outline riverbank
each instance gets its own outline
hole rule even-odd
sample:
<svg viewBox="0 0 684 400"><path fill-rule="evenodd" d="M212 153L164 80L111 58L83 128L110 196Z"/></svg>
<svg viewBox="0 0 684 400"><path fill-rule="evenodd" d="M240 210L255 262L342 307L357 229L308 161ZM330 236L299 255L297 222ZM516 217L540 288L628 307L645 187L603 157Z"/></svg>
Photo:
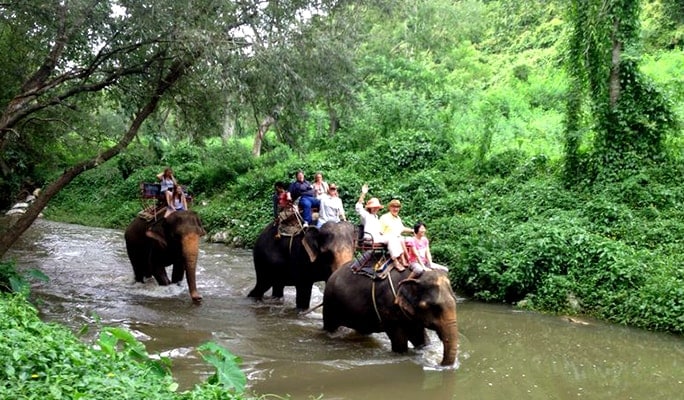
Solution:
<svg viewBox="0 0 684 400"><path fill-rule="evenodd" d="M70 398L117 399L126 398L149 399L220 399L233 400L248 399L241 389L236 390L222 380L216 380L212 383L205 382L186 392L177 392L178 384L174 382L164 359L156 360L150 358L142 344L126 331L119 328L103 328L96 343L83 343L68 329L60 325L43 322L38 316L38 312L23 294L0 293L0 351L0 363L4 366L0 371L0 398L6 399L37 398ZM221 365L224 370L231 368L229 363ZM238 367L233 364L232 368L241 374Z"/></svg>
<svg viewBox="0 0 684 400"><path fill-rule="evenodd" d="M390 340L384 334L358 335L343 329L331 336L323 332L320 309L306 315L298 315L294 309L294 290L287 287L284 302L267 301L258 304L245 296L254 284L250 252L202 242L200 286L205 300L199 307L188 300L185 286L159 287L152 281L145 285L134 284L121 239L122 231L40 220L30 231L20 247L11 252L25 267L42 269L51 281L32 285L34 298L40 302L41 320L63 323L73 332L82 332L85 324L91 329L79 338L93 344L101 325L127 328L146 346L149 353L167 356L173 360L172 370L180 391L192 389L195 384L205 381L212 368L202 361L196 350L209 339L242 358L241 368L249 378L248 387L256 393L272 393L294 399L322 398L350 399L391 397L396 400L422 398L475 400L484 398L498 400L530 396L563 400L577 399L577 395L606 398L645 397L656 392L665 400L681 392L680 380L682 341L680 337L617 326L588 318L582 320L586 325L555 316L517 310L509 305L489 304L461 299L458 305L459 341L459 368L443 370L437 367L442 355L441 343L432 330L428 332L432 343L425 348L402 354L392 353ZM315 285L312 304L320 300L322 285Z"/></svg>
<svg viewBox="0 0 684 400"><path fill-rule="evenodd" d="M499 167L488 174L464 160L454 160L450 175L428 170L421 174L420 184L411 179L370 180L371 194L385 201L400 192L403 206L401 215L407 225L419 220L426 221L435 259L449 266L452 283L458 292L481 301L506 303L543 312L573 315L587 315L609 321L653 330L680 333L684 332L683 262L678 255L683 252L684 205L684 163L674 160L662 166L646 169L640 174L624 181L569 190L558 177L558 165L545 158L508 158L489 161ZM210 237L220 232L230 244L249 247L262 228L271 221L271 182L289 179L283 171L296 170L301 161L288 159L276 167L265 168L271 161L267 159L243 161L245 170L222 189L209 192L194 192L194 209L200 214ZM158 166L145 167L124 179L113 162L82 175L56 198L45 211L46 217L54 220L122 229L140 210L141 204L134 189L162 167ZM341 163L327 166L326 179L339 185L340 194L352 222L358 221L352 209L362 183L370 179L365 173L352 171ZM200 181L203 169L194 170L188 165L177 167L181 181Z"/></svg>

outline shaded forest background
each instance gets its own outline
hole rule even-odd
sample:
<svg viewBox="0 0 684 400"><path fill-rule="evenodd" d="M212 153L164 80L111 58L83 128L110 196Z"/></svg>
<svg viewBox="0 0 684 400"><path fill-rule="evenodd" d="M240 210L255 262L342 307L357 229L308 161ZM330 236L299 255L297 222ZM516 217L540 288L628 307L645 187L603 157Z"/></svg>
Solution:
<svg viewBox="0 0 684 400"><path fill-rule="evenodd" d="M436 261L451 267L452 284L459 293L484 301L505 302L542 311L590 315L619 323L679 333L684 332L684 210L684 190L681 125L684 113L684 7L676 0L612 2L625 28L613 33L621 44L621 101L611 105L610 62L614 15L589 14L598 2L440 0L341 4L325 18L314 17L280 47L268 46L220 71L238 82L209 80L212 64L202 64L205 79L184 83L170 94L176 101L162 101L121 153L76 177L52 198L44 213L48 219L123 229L140 209L139 186L169 165L194 196L193 205L210 233L227 232L233 246L249 246L272 217L271 195L274 181L290 181L299 168L310 178L320 170L328 182L336 182L349 216L361 185L369 182L370 194L384 201L400 198L404 223L426 222ZM11 132L23 140L3 141L2 206L7 207L36 187L44 186L112 139L111 131L125 131L130 122L121 110L123 95L109 93L89 97L92 106L77 116L44 115ZM602 46L590 46L587 37L608 37ZM3 105L11 98L12 88L4 84ZM588 50L608 50L597 55Z"/></svg>

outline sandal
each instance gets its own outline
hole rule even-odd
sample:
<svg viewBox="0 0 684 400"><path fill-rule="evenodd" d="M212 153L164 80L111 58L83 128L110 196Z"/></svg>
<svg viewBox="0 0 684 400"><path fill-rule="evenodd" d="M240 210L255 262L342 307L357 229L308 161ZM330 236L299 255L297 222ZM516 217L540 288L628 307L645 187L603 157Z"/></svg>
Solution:
<svg viewBox="0 0 684 400"><path fill-rule="evenodd" d="M405 270L405 266L401 265L403 264L397 260L394 260L394 267L397 271L402 272Z"/></svg>

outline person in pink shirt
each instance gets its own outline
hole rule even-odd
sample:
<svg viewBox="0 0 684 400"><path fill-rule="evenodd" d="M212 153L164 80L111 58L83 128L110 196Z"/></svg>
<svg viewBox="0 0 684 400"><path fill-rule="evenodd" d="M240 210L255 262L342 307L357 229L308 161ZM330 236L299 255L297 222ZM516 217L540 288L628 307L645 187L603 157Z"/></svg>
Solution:
<svg viewBox="0 0 684 400"><path fill-rule="evenodd" d="M415 276L419 276L427 269L437 270L441 271L448 272L448 268L439 264L433 262L428 238L426 236L427 229L424 223L419 221L413 226L414 236L411 238L407 238L405 243L408 250L409 260L409 267Z"/></svg>

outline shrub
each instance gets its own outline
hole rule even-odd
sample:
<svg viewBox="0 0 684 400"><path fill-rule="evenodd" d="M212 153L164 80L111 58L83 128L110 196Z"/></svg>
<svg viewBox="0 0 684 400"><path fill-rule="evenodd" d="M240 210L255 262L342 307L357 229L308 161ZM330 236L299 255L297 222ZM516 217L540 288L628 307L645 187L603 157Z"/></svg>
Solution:
<svg viewBox="0 0 684 400"><path fill-rule="evenodd" d="M216 374L206 383L197 386L192 391L176 393L178 386L168 371L168 360L155 361L150 358L143 345L128 332L118 328L103 328L95 347L82 343L65 327L40 321L37 310L28 303L23 295L0 294L0 355L0 398L77 398L116 399L126 398L147 399L244 399L245 376L238 367L240 359L214 344L205 344L199 348L200 354L216 368Z"/></svg>
<svg viewBox="0 0 684 400"><path fill-rule="evenodd" d="M505 177L511 175L520 165L525 155L520 150L507 150L490 156L479 165L479 172L487 175L494 176Z"/></svg>

